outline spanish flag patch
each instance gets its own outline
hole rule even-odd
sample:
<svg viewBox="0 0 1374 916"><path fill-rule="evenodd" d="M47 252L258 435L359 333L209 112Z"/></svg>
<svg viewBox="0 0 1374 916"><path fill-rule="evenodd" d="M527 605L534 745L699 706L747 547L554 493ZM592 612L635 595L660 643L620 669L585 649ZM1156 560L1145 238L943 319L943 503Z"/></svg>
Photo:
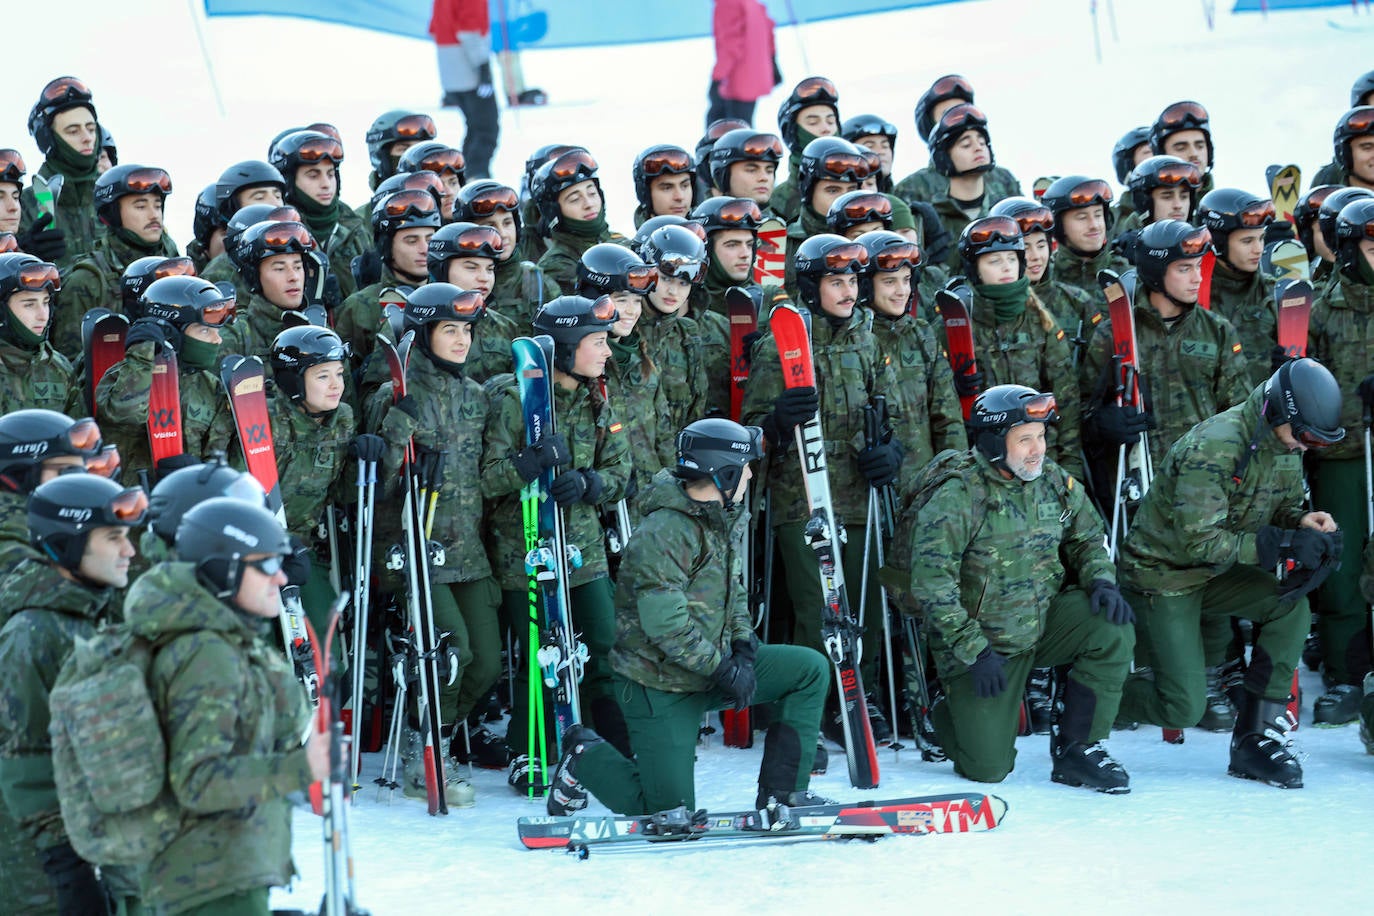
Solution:
<svg viewBox="0 0 1374 916"><path fill-rule="evenodd" d="M1062 340L1065 336L1065 332L1061 329L1059 329L1056 335L1056 339Z"/></svg>
<svg viewBox="0 0 1374 916"><path fill-rule="evenodd" d="M609 430L610 433L619 433L622 428L622 424L618 422L610 425Z"/></svg>
<svg viewBox="0 0 1374 916"><path fill-rule="evenodd" d="M1241 352L1242 348L1241 344L1237 342L1233 345L1232 349L1233 353L1238 354Z"/></svg>

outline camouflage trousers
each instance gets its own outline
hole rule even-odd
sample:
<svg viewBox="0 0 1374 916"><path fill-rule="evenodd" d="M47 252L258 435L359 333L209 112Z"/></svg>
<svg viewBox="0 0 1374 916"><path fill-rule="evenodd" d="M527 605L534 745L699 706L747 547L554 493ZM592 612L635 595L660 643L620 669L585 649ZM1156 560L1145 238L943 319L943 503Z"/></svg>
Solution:
<svg viewBox="0 0 1374 916"><path fill-rule="evenodd" d="M35 843L22 833L3 803L0 803L0 885L3 901L0 905L0 912L46 915L58 913L56 898L42 867Z"/></svg>

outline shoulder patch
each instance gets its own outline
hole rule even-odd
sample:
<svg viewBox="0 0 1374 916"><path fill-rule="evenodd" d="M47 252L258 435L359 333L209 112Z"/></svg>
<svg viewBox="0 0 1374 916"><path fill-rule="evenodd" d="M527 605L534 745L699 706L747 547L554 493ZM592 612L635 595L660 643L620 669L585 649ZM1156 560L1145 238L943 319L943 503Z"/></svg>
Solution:
<svg viewBox="0 0 1374 916"><path fill-rule="evenodd" d="M1239 354L1242 350L1242 345L1238 342L1232 345L1232 349L1233 353Z"/></svg>
<svg viewBox="0 0 1374 916"><path fill-rule="evenodd" d="M1062 328L1057 330L1056 339L1062 340L1066 336L1064 331Z"/></svg>
<svg viewBox="0 0 1374 916"><path fill-rule="evenodd" d="M1099 311L1095 313L1090 320L1090 324L1095 326L1102 321L1104 317L1103 313Z"/></svg>
<svg viewBox="0 0 1374 916"><path fill-rule="evenodd" d="M618 422L609 425L609 432L614 433L619 433L622 429L622 424Z"/></svg>

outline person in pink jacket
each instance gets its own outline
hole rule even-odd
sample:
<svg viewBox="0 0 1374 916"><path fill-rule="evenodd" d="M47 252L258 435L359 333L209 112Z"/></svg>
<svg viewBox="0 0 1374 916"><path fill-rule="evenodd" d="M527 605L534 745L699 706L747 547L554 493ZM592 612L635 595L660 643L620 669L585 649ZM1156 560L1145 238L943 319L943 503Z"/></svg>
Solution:
<svg viewBox="0 0 1374 916"><path fill-rule="evenodd" d="M773 23L762 0L715 0L713 18L716 60L712 73L708 97L710 103L705 118L707 125L720 118L738 118L752 125L755 104L759 98L768 94L782 80L776 65Z"/></svg>

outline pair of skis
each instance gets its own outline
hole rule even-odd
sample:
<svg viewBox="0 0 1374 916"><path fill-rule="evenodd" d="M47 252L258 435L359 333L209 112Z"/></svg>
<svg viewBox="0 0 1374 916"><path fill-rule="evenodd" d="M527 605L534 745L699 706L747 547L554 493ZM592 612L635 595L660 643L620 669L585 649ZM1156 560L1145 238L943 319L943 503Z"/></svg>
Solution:
<svg viewBox="0 0 1374 916"><path fill-rule="evenodd" d="M1110 270L1098 272L1098 283L1107 301L1113 340L1112 362L1117 406L1145 410L1141 389L1133 304L1133 274L1121 276ZM1119 446L1113 503L1108 540L1108 549L1111 560L1116 561L1129 527L1128 511L1138 503L1148 491L1153 477L1153 467L1146 433L1142 432L1136 444Z"/></svg>

